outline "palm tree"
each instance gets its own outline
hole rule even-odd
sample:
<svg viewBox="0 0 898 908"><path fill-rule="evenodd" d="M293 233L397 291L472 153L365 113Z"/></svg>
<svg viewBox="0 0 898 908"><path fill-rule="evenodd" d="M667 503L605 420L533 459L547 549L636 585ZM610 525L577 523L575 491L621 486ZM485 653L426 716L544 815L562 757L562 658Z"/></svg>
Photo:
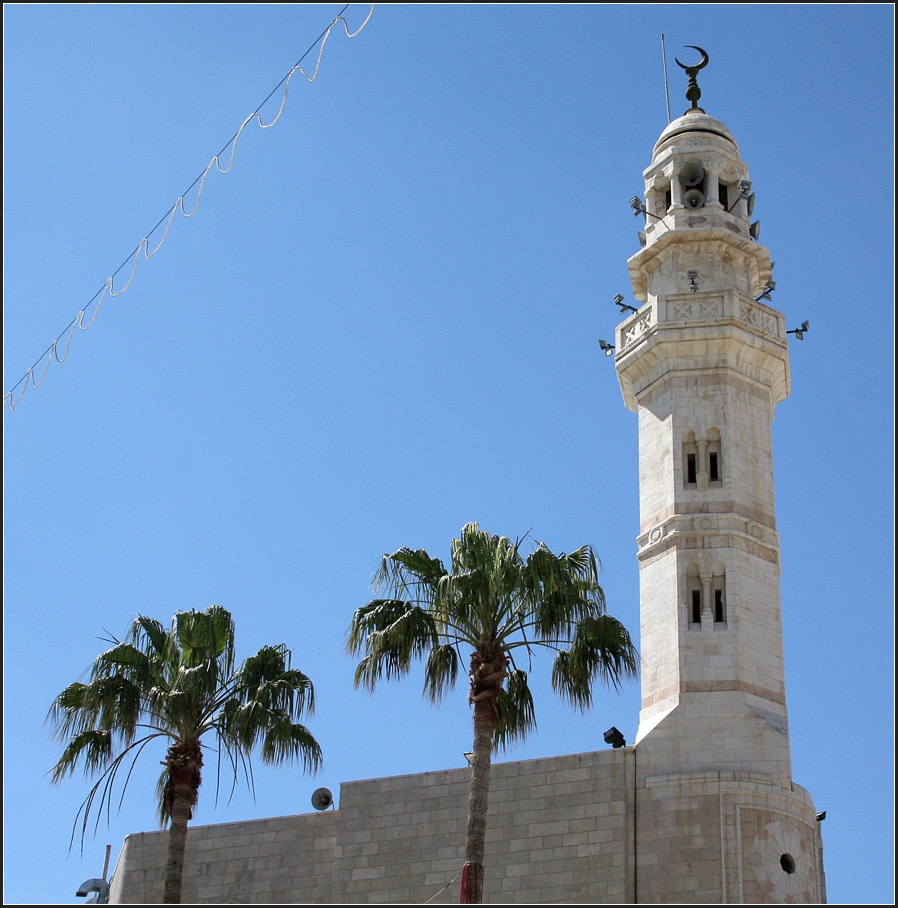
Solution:
<svg viewBox="0 0 898 908"><path fill-rule="evenodd" d="M70 684L56 698L47 715L56 737L67 745L50 774L56 783L82 765L86 775L102 772L78 812L83 814L82 841L92 806L99 794L98 815L109 802L117 772L129 758L132 768L143 749L156 738L169 742L157 790L159 815L162 826L171 823L163 902L180 903L188 820L197 801L203 763L202 738L209 733L218 737L218 773L225 755L236 787L240 765L252 790L251 752L258 747L263 762L278 765L298 758L306 771L315 772L322 760L319 744L299 720L314 709L314 689L309 677L290 667L291 653L284 645L266 646L236 667L234 652L234 623L229 612L218 605L199 611L177 612L168 631L160 622L140 615L133 622L123 642L111 637L112 647L97 657L89 671L89 681Z"/></svg>
<svg viewBox="0 0 898 908"><path fill-rule="evenodd" d="M473 706L474 743L460 902L479 903L482 897L483 859L492 747L504 747L524 737L537 725L526 673L518 664L522 652L529 656L538 645L556 651L551 682L555 692L583 711L592 704L592 683L597 677L617 689L623 677L636 677L638 657L626 628L606 612L604 594L598 582L598 561L589 545L557 556L540 542L525 560L519 553L521 543L481 531L476 523L468 523L451 545L451 572L424 550L404 548L384 557L374 579L375 589L385 595L356 610L348 631L347 650L354 655L364 654L355 672L355 684L373 691L377 680L401 678L417 658L425 659L424 695L436 705L455 684L462 657L460 646L471 647L468 703Z"/></svg>

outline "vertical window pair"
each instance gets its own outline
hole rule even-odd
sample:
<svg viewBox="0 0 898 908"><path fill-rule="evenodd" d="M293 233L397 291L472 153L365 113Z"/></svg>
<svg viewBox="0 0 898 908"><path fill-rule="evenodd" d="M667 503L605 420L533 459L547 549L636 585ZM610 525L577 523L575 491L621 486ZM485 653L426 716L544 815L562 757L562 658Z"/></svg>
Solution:
<svg viewBox="0 0 898 908"><path fill-rule="evenodd" d="M715 623L725 623L726 617L724 599L724 592L722 586L713 589L713 614ZM701 624L702 604L702 591L699 589L691 591L691 622L695 624Z"/></svg>
<svg viewBox="0 0 898 908"><path fill-rule="evenodd" d="M698 439L693 431L686 432L683 442L683 465L684 487L690 489L704 490L710 485L720 485L722 481L722 456L720 431L713 427L708 430L706 438Z"/></svg>
<svg viewBox="0 0 898 908"><path fill-rule="evenodd" d="M701 626L703 614L707 610L714 625L726 626L727 620L726 583L724 566L718 562L714 564L711 574L702 572L697 564L690 564L687 570L687 601L688 620L691 626Z"/></svg>

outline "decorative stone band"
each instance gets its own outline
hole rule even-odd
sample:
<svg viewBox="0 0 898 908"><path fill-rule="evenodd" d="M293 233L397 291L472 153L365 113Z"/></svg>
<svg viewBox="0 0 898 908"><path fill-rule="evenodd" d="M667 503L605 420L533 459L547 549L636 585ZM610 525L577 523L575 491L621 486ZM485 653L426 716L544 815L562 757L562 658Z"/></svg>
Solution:
<svg viewBox="0 0 898 908"><path fill-rule="evenodd" d="M736 679L731 680L703 681L687 681L675 682L656 692L652 695L643 692L642 707L642 714L667 701L669 705L674 705L679 695L688 694L713 693L737 691L754 696L772 703L785 707L785 692L771 690Z"/></svg>
<svg viewBox="0 0 898 908"><path fill-rule="evenodd" d="M631 351L648 336L652 329L694 327L723 320L728 323L735 323L756 333L785 343L785 318L783 314L757 301L731 291L721 293L676 295L648 303L618 327L617 349L616 358Z"/></svg>
<svg viewBox="0 0 898 908"><path fill-rule="evenodd" d="M719 681L690 681L682 682L680 687L681 693L700 693L724 691L739 691L785 706L785 693L765 689L740 680L721 680Z"/></svg>
<svg viewBox="0 0 898 908"><path fill-rule="evenodd" d="M748 551L769 562L779 564L779 542L776 530L736 511L720 513L690 514L674 515L637 537L638 552L637 557L641 562L650 559L671 547L695 538L726 535L729 539L728 545Z"/></svg>

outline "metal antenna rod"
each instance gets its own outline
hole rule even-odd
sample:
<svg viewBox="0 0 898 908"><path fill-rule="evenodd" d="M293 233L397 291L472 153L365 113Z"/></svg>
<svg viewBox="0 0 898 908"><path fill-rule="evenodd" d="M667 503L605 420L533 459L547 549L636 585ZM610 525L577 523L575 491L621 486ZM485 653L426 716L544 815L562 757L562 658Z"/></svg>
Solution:
<svg viewBox="0 0 898 908"><path fill-rule="evenodd" d="M668 82L664 39L664 35L661 34L662 55L664 74L664 79L666 99L668 125L671 121Z"/></svg>

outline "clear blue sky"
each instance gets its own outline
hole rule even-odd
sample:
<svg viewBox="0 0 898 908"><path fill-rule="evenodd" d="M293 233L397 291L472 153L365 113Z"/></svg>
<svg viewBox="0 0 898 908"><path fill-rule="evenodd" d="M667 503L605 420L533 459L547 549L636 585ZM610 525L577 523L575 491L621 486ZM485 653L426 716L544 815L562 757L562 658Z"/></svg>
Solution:
<svg viewBox="0 0 898 908"><path fill-rule="evenodd" d="M342 653L343 635L381 554L407 544L447 558L450 539L467 520L511 537L528 531L557 551L591 543L602 559L610 611L638 631L636 418L623 404L613 365L597 348L619 319L612 295L630 293L626 261L639 247L630 206L666 118L659 35L666 34L673 116L684 111L683 45L702 45L712 58L700 81L703 107L730 127L751 170L764 243L777 263L774 301L792 327L811 320L805 342L792 341L792 397L776 409L774 446L785 648L794 776L821 809L830 901L892 903L894 803L893 473L894 15L892 5L379 6L358 38L332 33L316 83L294 76L283 115L274 128L246 127L230 174L210 173L195 217L177 215L163 248L72 342L70 354L4 418L4 816L5 902L76 902L76 886L101 872L106 842L116 858L126 833L155 829L153 787L162 753L146 754L118 811L66 858L74 815L89 786L80 776L52 788L45 774L60 754L42 721L52 698L101 652L103 628L120 635L137 612L168 620L175 610L222 604L236 616L239 655L283 641L316 684L320 708L309 724L323 746L326 766L316 778L256 767L256 803L243 787L215 808L213 772L207 769L196 822L213 823L308 811L313 789L352 780L461 766L472 735L464 689L437 711L421 700L418 676L370 695L352 689L353 662ZM4 392L10 389L124 260L340 10L337 5L28 5L4 6ZM584 717L546 691L544 667L535 661L539 733L500 760L600 749L611 724L633 740L639 711L639 685L603 694ZM354 29L369 8L353 4L346 15Z"/></svg>

